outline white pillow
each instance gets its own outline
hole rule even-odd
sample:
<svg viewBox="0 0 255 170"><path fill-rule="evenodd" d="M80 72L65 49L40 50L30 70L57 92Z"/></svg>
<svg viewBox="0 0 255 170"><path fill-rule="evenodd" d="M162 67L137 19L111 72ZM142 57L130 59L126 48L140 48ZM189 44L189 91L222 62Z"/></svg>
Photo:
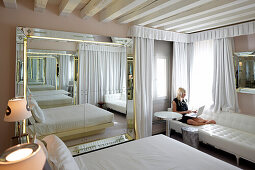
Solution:
<svg viewBox="0 0 255 170"><path fill-rule="evenodd" d="M55 168L59 170L79 170L79 168L76 162L72 156L70 151L62 141L55 135L50 135L43 138L43 139L47 144L48 155L48 159L52 162L53 162Z"/></svg>
<svg viewBox="0 0 255 170"><path fill-rule="evenodd" d="M45 119L44 114L42 110L38 105L36 101L32 96L29 101L29 105L31 109L32 114L34 118L36 121L36 122L40 123L45 121Z"/></svg>

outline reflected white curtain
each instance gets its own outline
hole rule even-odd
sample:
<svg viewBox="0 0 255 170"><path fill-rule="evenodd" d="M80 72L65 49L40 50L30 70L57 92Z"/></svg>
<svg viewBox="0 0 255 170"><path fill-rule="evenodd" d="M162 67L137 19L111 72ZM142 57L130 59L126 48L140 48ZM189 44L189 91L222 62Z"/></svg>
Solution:
<svg viewBox="0 0 255 170"><path fill-rule="evenodd" d="M126 47L122 46L108 46L102 45L81 43L79 46L80 71L79 92L79 103L88 103L96 105L97 103L103 101L104 94L125 93L126 85Z"/></svg>
<svg viewBox="0 0 255 170"><path fill-rule="evenodd" d="M224 39L220 39L214 40L214 66L213 87L213 102L212 109L214 112L225 111L233 111L238 112L238 104L236 91L235 86L235 77L233 61L233 38L222 38Z"/></svg>
<svg viewBox="0 0 255 170"><path fill-rule="evenodd" d="M43 81L44 75L44 61L45 60L41 59L39 61L39 70L40 68L39 73L39 81Z"/></svg>
<svg viewBox="0 0 255 170"><path fill-rule="evenodd" d="M63 55L59 57L59 85L60 89L67 90L68 90L69 79L69 75L72 71L70 67L71 67L70 62L71 64L70 58L72 57Z"/></svg>
<svg viewBox="0 0 255 170"><path fill-rule="evenodd" d="M135 55L135 69L136 73L135 78L135 104L136 114L137 138L141 138L153 135L152 134L152 128L153 106L153 89L152 85L153 77L152 78L153 73L154 51L154 40L146 38L141 38L137 37L139 38L134 38L135 46L136 50Z"/></svg>
<svg viewBox="0 0 255 170"><path fill-rule="evenodd" d="M193 44L184 43L180 42L174 42L173 45L173 62L172 75L172 79L171 100L173 100L177 95L177 91L179 87L186 89L186 95L189 101L190 87L190 71L191 69L190 64L192 60L193 56Z"/></svg>
<svg viewBox="0 0 255 170"><path fill-rule="evenodd" d="M32 59L32 64L31 62L32 66L32 76L31 78L34 82L36 80L37 72L37 59Z"/></svg>
<svg viewBox="0 0 255 170"><path fill-rule="evenodd" d="M51 85L55 86L56 84L56 59L54 58L46 58L46 71L45 69L46 75L45 74L46 83L47 85Z"/></svg>
<svg viewBox="0 0 255 170"><path fill-rule="evenodd" d="M193 55L193 59L190 63L191 68L190 87L190 103L189 103L191 107L193 106L196 108L200 106L205 105L209 108L212 103L212 93L213 71L213 56L214 58L213 51L213 40L209 40L205 41L201 41L193 43L194 50Z"/></svg>

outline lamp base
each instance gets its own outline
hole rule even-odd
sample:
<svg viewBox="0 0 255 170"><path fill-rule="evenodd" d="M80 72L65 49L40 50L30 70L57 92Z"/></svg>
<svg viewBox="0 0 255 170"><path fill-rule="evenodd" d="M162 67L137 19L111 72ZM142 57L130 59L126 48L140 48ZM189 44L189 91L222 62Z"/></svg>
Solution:
<svg viewBox="0 0 255 170"><path fill-rule="evenodd" d="M29 134L25 133L20 136L22 137L16 136L12 137L11 140L11 145L13 146L18 144L29 143Z"/></svg>

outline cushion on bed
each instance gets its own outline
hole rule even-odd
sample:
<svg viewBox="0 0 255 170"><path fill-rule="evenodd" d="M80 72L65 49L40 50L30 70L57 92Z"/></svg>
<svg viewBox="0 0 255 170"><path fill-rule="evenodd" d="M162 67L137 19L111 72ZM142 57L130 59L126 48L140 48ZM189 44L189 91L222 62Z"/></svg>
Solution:
<svg viewBox="0 0 255 170"><path fill-rule="evenodd" d="M64 143L55 135L49 135L42 139L47 143L48 157L48 158L54 165L54 169L61 170L79 170L79 168L73 157L72 157L71 153Z"/></svg>
<svg viewBox="0 0 255 170"><path fill-rule="evenodd" d="M28 118L28 124L31 125L35 124L36 122L33 116L32 116Z"/></svg>
<svg viewBox="0 0 255 170"><path fill-rule="evenodd" d="M32 96L31 99L29 101L29 105L31 109L31 111L33 116L36 121L36 122L40 123L45 121L45 119L44 114L42 110L38 105L36 101Z"/></svg>

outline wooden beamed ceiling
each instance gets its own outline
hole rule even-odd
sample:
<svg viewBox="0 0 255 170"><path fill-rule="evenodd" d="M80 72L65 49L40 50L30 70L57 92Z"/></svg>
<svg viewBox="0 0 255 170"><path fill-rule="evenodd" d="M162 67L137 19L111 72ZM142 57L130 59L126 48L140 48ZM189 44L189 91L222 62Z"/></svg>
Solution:
<svg viewBox="0 0 255 170"><path fill-rule="evenodd" d="M80 13L80 17L84 19L98 15L100 22L106 22L113 21L122 24L139 25L147 27L184 33L191 33L229 25L249 21L255 20L255 0L34 0L34 12L42 12L47 8L47 4L55 5L59 11L59 15L63 15L67 16L74 11L78 11ZM4 6L7 8L18 8L19 0L3 0Z"/></svg>

